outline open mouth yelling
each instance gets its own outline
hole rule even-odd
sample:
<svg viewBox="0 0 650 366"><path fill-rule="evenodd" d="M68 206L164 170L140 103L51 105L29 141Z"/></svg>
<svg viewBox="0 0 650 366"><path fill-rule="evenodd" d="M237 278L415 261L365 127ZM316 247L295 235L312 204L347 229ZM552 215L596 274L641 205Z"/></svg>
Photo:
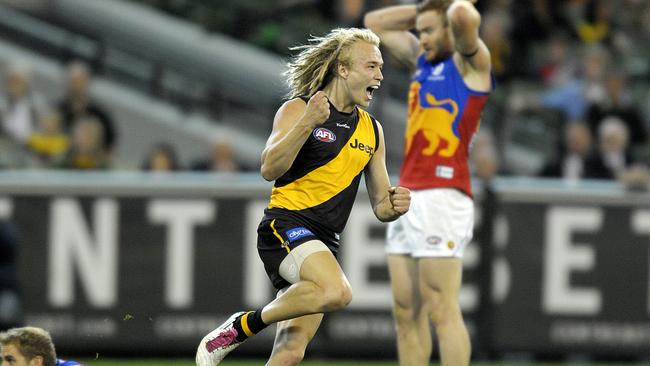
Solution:
<svg viewBox="0 0 650 366"><path fill-rule="evenodd" d="M373 92L379 88L379 85L372 85L368 87L367 87L366 91L368 99L371 100L372 100Z"/></svg>

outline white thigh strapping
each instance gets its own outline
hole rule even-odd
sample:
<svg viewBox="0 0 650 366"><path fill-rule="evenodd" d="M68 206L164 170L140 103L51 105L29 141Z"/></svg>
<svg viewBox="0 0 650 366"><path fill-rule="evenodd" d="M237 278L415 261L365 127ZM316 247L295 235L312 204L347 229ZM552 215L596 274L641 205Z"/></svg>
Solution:
<svg viewBox="0 0 650 366"><path fill-rule="evenodd" d="M318 240L311 240L302 244L290 251L282 261L279 267L279 275L291 284L297 283L300 279L300 269L305 259L310 255L317 252L330 250L324 243Z"/></svg>

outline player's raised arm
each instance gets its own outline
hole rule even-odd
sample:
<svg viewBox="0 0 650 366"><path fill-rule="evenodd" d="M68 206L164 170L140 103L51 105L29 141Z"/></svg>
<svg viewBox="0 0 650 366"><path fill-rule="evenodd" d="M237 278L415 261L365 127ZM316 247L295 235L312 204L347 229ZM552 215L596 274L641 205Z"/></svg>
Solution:
<svg viewBox="0 0 650 366"><path fill-rule="evenodd" d="M383 46L401 62L414 70L417 57L420 52L420 48L417 38L409 31L415 27L415 22L417 10L415 5L398 5L379 9L367 13L364 18L364 26L371 30L379 36Z"/></svg>
<svg viewBox="0 0 650 366"><path fill-rule="evenodd" d="M450 25L456 51L461 55L464 62L468 64L477 71L485 72L489 72L491 67L489 50L479 36L479 29L481 21L481 16L473 4L476 1L464 0L455 0L449 7L447 11L447 18Z"/></svg>
<svg viewBox="0 0 650 366"><path fill-rule="evenodd" d="M263 178L269 181L275 180L284 174L291 166L303 144L313 129L327 120L330 112L329 103L325 94L321 90L311 97L307 104L302 100L298 98L285 102L275 115L273 130L268 139L261 157L261 173Z"/></svg>

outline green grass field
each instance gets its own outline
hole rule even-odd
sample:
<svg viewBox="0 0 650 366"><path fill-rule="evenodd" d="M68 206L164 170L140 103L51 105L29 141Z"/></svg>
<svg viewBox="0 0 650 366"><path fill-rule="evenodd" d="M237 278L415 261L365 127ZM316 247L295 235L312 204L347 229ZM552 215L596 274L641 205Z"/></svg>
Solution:
<svg viewBox="0 0 650 366"><path fill-rule="evenodd" d="M88 366L196 366L192 360L185 359L171 360L158 360L154 359L148 360L142 360L121 359L117 360L78 360ZM650 363L538 363L516 362L496 362L488 363L482 362L472 363L472 366L557 366L561 365L582 366L614 366L618 365L633 366L650 366ZM330 361L306 361L300 364L306 366L397 366L397 362L369 361L345 361L334 360ZM263 366L266 360L239 360L225 361L220 365L227 366ZM439 365L434 363L432 366Z"/></svg>

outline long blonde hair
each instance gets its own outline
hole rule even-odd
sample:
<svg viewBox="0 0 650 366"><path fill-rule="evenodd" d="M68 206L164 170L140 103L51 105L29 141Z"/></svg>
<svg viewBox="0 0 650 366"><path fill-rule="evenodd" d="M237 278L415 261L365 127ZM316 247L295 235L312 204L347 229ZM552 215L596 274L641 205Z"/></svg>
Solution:
<svg viewBox="0 0 650 366"><path fill-rule="evenodd" d="M300 96L310 97L318 91L323 89L333 78L338 64L349 65L351 59L350 48L356 41L364 41L379 47L380 42L379 37L370 30L355 28L336 28L324 37L311 37L308 44L289 48L293 50L300 50L300 53L293 57L288 64L288 70L284 73L291 91L287 94L290 99Z"/></svg>

